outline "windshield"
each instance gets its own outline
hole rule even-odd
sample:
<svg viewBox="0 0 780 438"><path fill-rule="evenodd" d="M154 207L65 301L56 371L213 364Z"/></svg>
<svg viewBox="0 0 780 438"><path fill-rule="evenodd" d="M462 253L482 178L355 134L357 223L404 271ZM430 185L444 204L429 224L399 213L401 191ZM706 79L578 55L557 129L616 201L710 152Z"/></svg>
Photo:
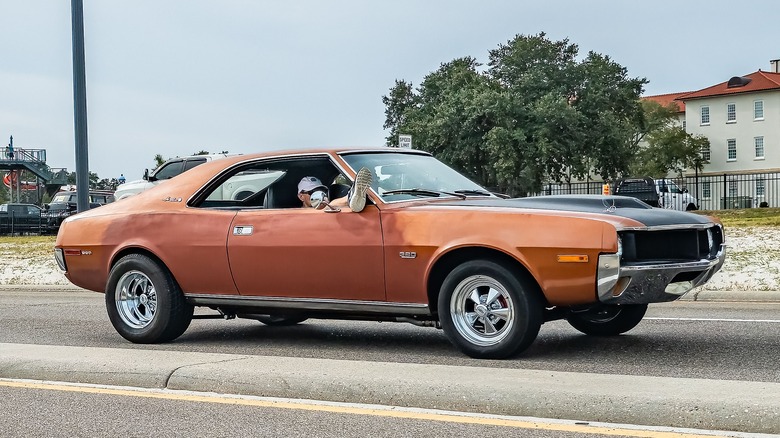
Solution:
<svg viewBox="0 0 780 438"><path fill-rule="evenodd" d="M392 153L364 153L346 154L342 157L354 171L366 166L373 174L372 188L386 201L393 201L415 199L422 197L430 197L431 193L424 192L436 192L435 196L450 196L455 193L467 196L491 196L489 192L483 188L431 156L390 152Z"/></svg>
<svg viewBox="0 0 780 438"><path fill-rule="evenodd" d="M68 193L64 194L58 194L54 196L51 202L54 203L66 203L71 201L71 197L73 197L75 203L75 195Z"/></svg>

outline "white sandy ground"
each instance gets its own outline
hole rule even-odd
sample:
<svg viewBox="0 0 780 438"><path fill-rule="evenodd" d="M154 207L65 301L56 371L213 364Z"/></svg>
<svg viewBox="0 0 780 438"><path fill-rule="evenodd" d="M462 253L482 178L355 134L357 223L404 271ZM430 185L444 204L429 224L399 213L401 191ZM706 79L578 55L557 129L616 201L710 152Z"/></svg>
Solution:
<svg viewBox="0 0 780 438"><path fill-rule="evenodd" d="M724 266L710 281L699 289L713 291L780 291L780 228L770 227L752 227L726 229L727 256ZM48 255L32 255L25 258L22 254L31 252L21 250L17 245L4 243L0 248L0 285L70 285L68 281L58 268L53 256L53 249ZM39 254L47 251L33 251Z"/></svg>

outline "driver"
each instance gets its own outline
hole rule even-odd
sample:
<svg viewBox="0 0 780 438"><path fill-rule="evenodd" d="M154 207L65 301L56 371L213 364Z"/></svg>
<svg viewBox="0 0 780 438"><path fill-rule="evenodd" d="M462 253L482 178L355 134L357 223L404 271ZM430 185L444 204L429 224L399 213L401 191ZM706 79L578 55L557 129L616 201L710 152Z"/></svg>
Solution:
<svg viewBox="0 0 780 438"><path fill-rule="evenodd" d="M372 181L372 176L370 172L367 168L363 167L358 172L356 176L356 180L348 195L343 197L332 200L328 204L333 207L348 207L353 211L357 212L362 211L365 205L366 197L366 193ZM329 192L328 188L316 177L312 176L306 176L299 181L298 186L298 197L304 208L313 208L311 201L311 196L314 192L321 191L327 196ZM324 204L319 208L325 208Z"/></svg>
<svg viewBox="0 0 780 438"><path fill-rule="evenodd" d="M298 184L298 198L302 203L302 207L307 208L313 208L311 201L311 195L317 191L321 191L328 195L328 188L317 178L313 176L307 176L302 178ZM330 202L333 204L343 199L343 198ZM345 201L342 205L346 205Z"/></svg>

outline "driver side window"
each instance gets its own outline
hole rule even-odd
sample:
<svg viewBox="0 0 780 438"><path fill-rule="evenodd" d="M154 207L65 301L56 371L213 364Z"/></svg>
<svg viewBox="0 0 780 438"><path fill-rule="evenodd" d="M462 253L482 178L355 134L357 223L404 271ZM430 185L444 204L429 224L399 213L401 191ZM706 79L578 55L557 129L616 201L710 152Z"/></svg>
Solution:
<svg viewBox="0 0 780 438"><path fill-rule="evenodd" d="M255 208L275 209L284 208L301 208L302 203L298 196L298 185L303 177L316 177L331 191L339 187L349 187L349 180L342 175L327 155L318 155L283 159L258 161L253 163L241 163L216 180L198 206L208 208L221 208L232 209ZM328 195L334 200L334 194Z"/></svg>

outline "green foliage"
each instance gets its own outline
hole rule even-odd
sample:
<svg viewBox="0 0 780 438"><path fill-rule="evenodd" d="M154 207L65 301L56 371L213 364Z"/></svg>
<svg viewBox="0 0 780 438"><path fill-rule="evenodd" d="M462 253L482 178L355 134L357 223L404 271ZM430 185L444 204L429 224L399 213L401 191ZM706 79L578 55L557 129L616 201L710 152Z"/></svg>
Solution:
<svg viewBox="0 0 780 438"><path fill-rule="evenodd" d="M553 42L542 33L531 36L520 35L490 51L487 68L469 56L441 64L439 69L427 75L415 90L410 82L398 80L382 100L385 106L385 129L389 129L388 145L396 145L398 133L413 135L415 147L428 151L481 184L514 195L522 195L539 190L543 181L570 181L574 178L584 178L592 168L604 178L611 179L627 172L634 156L637 132L645 120L639 97L646 79L628 78L626 69L606 56L591 52L581 61L577 61L578 47L567 40Z"/></svg>
<svg viewBox="0 0 780 438"><path fill-rule="evenodd" d="M705 137L686 133L684 129L676 123L678 108L674 103L666 107L651 101L642 101L644 117L643 123L637 127L634 138L636 149L635 159L629 171L633 175L664 177L671 172L681 175L685 169L694 169L701 170L705 163L701 157L701 150L709 145L709 140Z"/></svg>
<svg viewBox="0 0 780 438"><path fill-rule="evenodd" d="M155 169L159 167L167 161L161 154L156 154L153 160L154 160L154 166L153 168Z"/></svg>

